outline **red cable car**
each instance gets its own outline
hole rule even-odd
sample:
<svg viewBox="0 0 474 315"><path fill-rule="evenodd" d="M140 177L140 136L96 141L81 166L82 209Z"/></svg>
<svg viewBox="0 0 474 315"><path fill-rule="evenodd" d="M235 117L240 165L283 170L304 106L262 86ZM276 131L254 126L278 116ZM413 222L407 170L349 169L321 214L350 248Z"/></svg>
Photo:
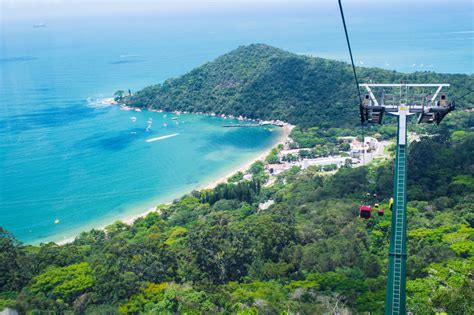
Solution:
<svg viewBox="0 0 474 315"><path fill-rule="evenodd" d="M384 216L384 209L379 209L377 210L378 216Z"/></svg>
<svg viewBox="0 0 474 315"><path fill-rule="evenodd" d="M360 217L364 219L369 219L371 216L371 207L367 205L361 205L360 208Z"/></svg>

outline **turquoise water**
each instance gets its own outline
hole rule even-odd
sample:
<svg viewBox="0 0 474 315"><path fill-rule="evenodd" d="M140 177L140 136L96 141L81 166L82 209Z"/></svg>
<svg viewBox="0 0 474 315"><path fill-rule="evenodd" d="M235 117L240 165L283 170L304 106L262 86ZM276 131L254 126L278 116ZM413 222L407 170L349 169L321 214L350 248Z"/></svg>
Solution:
<svg viewBox="0 0 474 315"><path fill-rule="evenodd" d="M157 113L120 111L115 107L102 106L96 99L110 96L118 89L136 89L180 75L241 45L259 42L265 43L297 53L347 60L345 42L336 1L278 3L222 2L126 2L71 1L1 1L0 9L0 225L10 230L21 240L31 242L62 239L87 228L101 226L114 220L141 212L159 202L165 202L226 173L273 144L278 134L262 128L222 129L223 119L182 114L179 125ZM394 1L383 2L369 1L356 4L349 2L345 7L356 63L403 71L426 70L473 73L473 10L471 1L400 2ZM154 142L144 140L175 133L180 135ZM148 118L154 119L151 132L145 132ZM60 218L60 224L54 225L55 218ZM46 27L32 27L43 22ZM138 118L134 125L132 115Z"/></svg>
<svg viewBox="0 0 474 315"><path fill-rule="evenodd" d="M2 209L0 215L2 225L24 241L59 240L73 235L87 227L99 227L115 220L145 211L161 202L168 202L223 175L259 154L262 149L272 147L280 130L270 131L264 128L223 128L224 119L188 114L180 115L178 120L171 120L174 115L169 113L135 112L122 111L117 108L88 108L80 103L70 108L50 108L38 113L16 116L9 120L9 125L2 130L2 169L0 205ZM151 142L145 140L167 135L176 136ZM153 119L150 131L146 131L149 119ZM60 224L53 224L56 218L60 219ZM134 123L131 117L137 118Z"/></svg>

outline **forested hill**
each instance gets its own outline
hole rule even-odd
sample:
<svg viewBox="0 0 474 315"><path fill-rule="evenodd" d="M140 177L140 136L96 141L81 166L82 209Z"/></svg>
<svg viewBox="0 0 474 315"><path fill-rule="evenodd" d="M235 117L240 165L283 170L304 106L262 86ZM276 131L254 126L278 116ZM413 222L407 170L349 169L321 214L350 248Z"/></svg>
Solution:
<svg viewBox="0 0 474 315"><path fill-rule="evenodd" d="M23 314L271 314L382 314L384 307L391 215L387 202L392 186L392 160L379 165L371 164L367 172L370 190L378 193L387 215L369 220L358 219L359 198L368 190L360 183L364 169L344 167L333 176L321 176L314 167L300 172L296 167L279 176L273 186L259 187L258 183L222 184L212 190L195 191L170 205L161 205L158 212L153 212L131 225L117 222L102 230L85 231L72 243L60 246L50 243L37 246L24 246L0 226L0 311L5 307L11 307ZM474 265L474 161L474 133L463 130L425 138L412 144L409 154L408 213L407 309L415 314L474 314L474 283L471 276ZM275 203L263 211L258 205L271 198Z"/></svg>
<svg viewBox="0 0 474 315"><path fill-rule="evenodd" d="M159 84L145 88L130 98L125 100L130 106L197 112L211 112L222 114L242 115L250 118L271 119L280 119L304 127L317 125L322 127L349 126L358 122L356 91L350 66L346 63L327 59L298 55L263 44L255 44L240 47L218 58L214 61L205 64L178 78L166 80L163 84ZM397 83L401 81L422 83L451 82L450 95L461 95L467 93L474 84L474 76L462 74L439 74L431 72L420 72L407 74L375 68L357 68L361 82L368 82ZM474 96L471 94L470 104L474 103Z"/></svg>
<svg viewBox="0 0 474 315"><path fill-rule="evenodd" d="M260 160L249 168L253 180L231 180L214 188L191 192L171 204L158 206L157 210L131 224L116 222L103 229L83 232L71 243L63 245L52 243L30 246L22 244L0 226L0 311L8 306L23 314L315 314L382 314L384 310L391 219L392 215L388 205L393 183L393 160L375 161L362 169L345 165L332 176L323 175L315 166L302 170L295 167L274 177L274 185L263 185L264 165ZM408 155L408 208L407 309L415 314L474 314L474 282L472 276L474 265L474 124L472 112L460 110L449 114L435 133L427 134L410 144ZM145 89L126 102L147 107L225 113L263 118L280 118L302 126L317 124L328 125L357 123L355 92L349 67L345 63L294 55L265 45L252 45L240 48L179 78ZM473 81L473 76L420 73L408 75L377 69L360 69L362 80L392 82L402 79L414 82L447 81L453 85L452 91L461 95ZM320 154L322 149L335 146L329 141L345 128L313 128L299 128L294 135L296 140ZM386 215L363 220L358 217L358 207L366 191L375 192ZM343 107L352 109L341 117Z"/></svg>

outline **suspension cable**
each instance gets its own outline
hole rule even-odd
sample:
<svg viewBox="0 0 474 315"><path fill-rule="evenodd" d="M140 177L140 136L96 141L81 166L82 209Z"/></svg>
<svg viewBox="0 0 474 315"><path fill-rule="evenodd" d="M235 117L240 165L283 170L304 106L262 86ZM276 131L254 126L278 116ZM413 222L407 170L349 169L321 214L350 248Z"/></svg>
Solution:
<svg viewBox="0 0 474 315"><path fill-rule="evenodd" d="M462 99L468 95L472 93L474 93L474 90L468 90L470 91L466 93L461 96L455 98L455 100Z"/></svg>
<svg viewBox="0 0 474 315"><path fill-rule="evenodd" d="M344 15L341 0L338 1L341 15L345 33L345 35L350 56L352 68L355 80L356 86L358 92L359 104L361 108L362 106L362 99L360 91L360 89L355 67L351 48L347 29Z"/></svg>
<svg viewBox="0 0 474 315"><path fill-rule="evenodd" d="M344 28L346 40L350 56L351 63L354 77L357 91L358 92L359 106L360 115L361 123L362 145L362 161L363 183L363 187L366 191L366 183L365 160L365 147L364 124L364 113L361 94L357 75L350 43L349 37L346 24L343 10L341 0L338 1L339 4L340 12Z"/></svg>

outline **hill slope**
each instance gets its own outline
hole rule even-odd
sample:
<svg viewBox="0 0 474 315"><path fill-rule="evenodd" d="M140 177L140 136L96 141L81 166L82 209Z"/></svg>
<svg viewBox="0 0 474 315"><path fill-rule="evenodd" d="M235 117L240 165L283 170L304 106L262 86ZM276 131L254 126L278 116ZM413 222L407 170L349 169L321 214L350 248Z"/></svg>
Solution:
<svg viewBox="0 0 474 315"><path fill-rule="evenodd" d="M21 314L47 312L58 314L283 314L383 313L391 215L386 203L391 191L393 164L389 162L368 170L370 189L382 196L381 207L386 208L386 216L364 221L356 216L360 198L366 190L361 183L362 168L342 168L333 176L321 176L312 168L301 171L293 169L279 177L273 186L245 190L250 194L240 197L227 195L232 184L221 185L212 191L193 192L170 205L161 205L157 213L153 212L131 225L116 222L105 229L82 233L73 243L60 246L52 243L35 246L22 246L7 232L0 228L0 310L6 306L15 307ZM474 149L474 133L455 133L447 137L430 137L413 144L408 159L410 170L408 220L407 304L409 310L417 314L444 312L451 314L473 314L474 284L471 277L474 264L474 161L471 153ZM276 202L266 210L260 210L258 204L270 198ZM424 164L428 156L430 168ZM215 198L208 202L210 192Z"/></svg>
<svg viewBox="0 0 474 315"><path fill-rule="evenodd" d="M72 243L59 246L53 243L25 247L0 226L0 308L13 307L21 313L94 314L291 314L363 313L383 314L391 216L387 203L392 191L393 168L392 160L383 163L369 165L368 169L344 167L332 176L321 176L314 167L303 171L293 168L278 176L272 186L263 186L257 181L222 184L211 190L194 191L169 205L160 205L157 212L153 212L129 225L117 222L101 230L85 231ZM438 132L410 145L408 160L409 177L407 291L407 308L416 314L444 312L451 314L473 314L474 284L471 277L474 266L474 139L472 113L457 111L446 118ZM127 102L149 107L231 113L238 110L243 115L266 118L280 116L300 125L357 121L357 113L338 119L342 105L357 108L343 99L344 92L350 100L350 72L346 64L316 58L300 57L264 45L254 45L238 49L184 76L144 90ZM423 73L404 75L383 70L359 69L366 80L373 72L386 82L403 77L421 82L448 80L460 91L472 83L472 76ZM363 221L357 217L360 198L368 191L376 192L387 215ZM312 87L327 92L323 86L340 86L338 107L326 100L318 101ZM260 209L259 204L270 199L275 203L265 210ZM368 187L363 187L362 174L367 174ZM307 110L313 115L299 116ZM284 106L291 100L294 107Z"/></svg>
<svg viewBox="0 0 474 315"><path fill-rule="evenodd" d="M297 55L264 44L255 44L247 46L243 46L199 67L180 77L168 80L163 83L145 88L126 101L131 106L195 112L211 112L245 116L250 118L279 119L304 127L317 125L327 127L344 125L349 126L358 122L356 91L350 66L346 63L320 58ZM429 72L406 74L375 68L358 68L361 83L371 80L378 82L395 83L402 81L423 83L448 82L452 84L451 95L460 95L466 93L470 87L474 86L474 76L459 74L440 74Z"/></svg>

